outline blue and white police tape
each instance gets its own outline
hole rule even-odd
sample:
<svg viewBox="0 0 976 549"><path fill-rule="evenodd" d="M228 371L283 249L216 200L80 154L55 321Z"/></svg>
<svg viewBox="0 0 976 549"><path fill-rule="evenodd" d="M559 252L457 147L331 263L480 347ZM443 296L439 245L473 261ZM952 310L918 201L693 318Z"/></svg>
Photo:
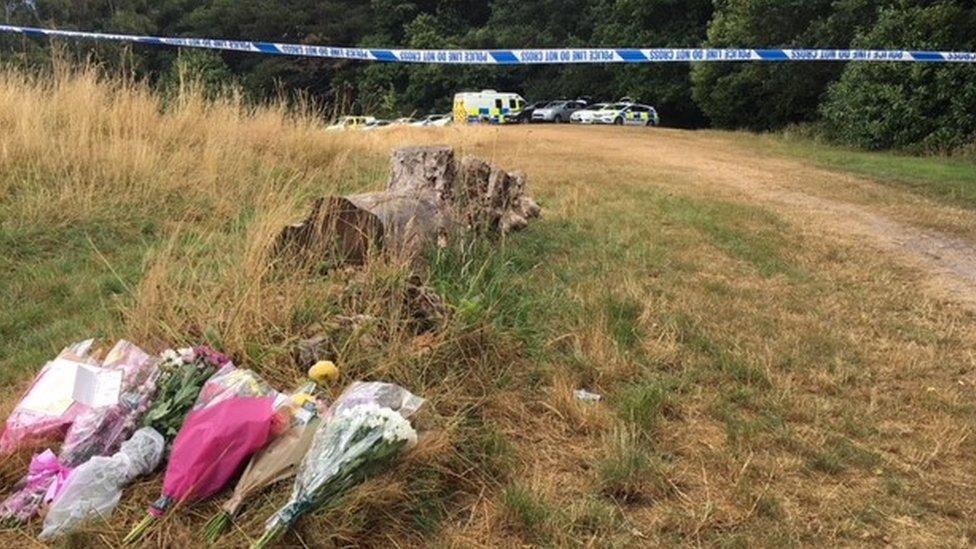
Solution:
<svg viewBox="0 0 976 549"><path fill-rule="evenodd" d="M856 61L935 62L976 63L976 52L959 52L891 50L785 49L621 48L500 49L482 50L438 50L359 48L197 38L161 37L60 30L0 25L0 32L17 33L31 36L72 38L258 53L263 54L389 62L446 64L495 64L504 65L529 64L638 63L757 61L781 62L786 61Z"/></svg>

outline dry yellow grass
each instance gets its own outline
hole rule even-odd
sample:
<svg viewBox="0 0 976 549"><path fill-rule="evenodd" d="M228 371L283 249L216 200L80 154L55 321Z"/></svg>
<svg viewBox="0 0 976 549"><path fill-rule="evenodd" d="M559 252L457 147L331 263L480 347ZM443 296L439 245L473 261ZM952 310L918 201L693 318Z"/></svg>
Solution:
<svg viewBox="0 0 976 549"><path fill-rule="evenodd" d="M759 150L757 140L740 135L617 128L552 127L411 129L341 134L325 132L316 118L280 107L247 108L234 98L211 104L190 93L166 105L140 85L100 80L91 72L35 80L11 71L0 75L0 285L4 293L0 332L10 344L0 358L1 410L8 410L34 368L66 342L95 333L132 339L148 348L209 340L285 388L300 379L292 347L311 325L336 314L367 313L383 319L378 327L348 336L340 362L347 377L391 378L432 400L420 420L427 437L400 467L356 490L339 508L307 519L284 544L313 546L645 546L667 544L738 545L971 545L974 541L974 349L973 313L930 282L943 275L908 250L884 243L864 220L879 216L906 230L941 228L967 239L976 216L862 178L824 170ZM396 265L374 264L362 278L316 278L270 266L269 245L281 225L300 217L314 195L383 186L386 154L395 146L444 142L526 173L544 208L544 219L490 251L481 246L436 257L430 279L456 309L450 324L434 336L412 337L397 296L405 275ZM116 545L160 489L156 476L130 489L115 517L72 540L79 545ZM147 539L147 545L196 546L214 502L183 507ZM252 504L225 543L243 547L285 493L281 489ZM27 462L26 453L0 466L0 482L14 481ZM33 543L34 526L0 532L0 539L21 545ZM601 403L582 403L571 396L581 386L605 395Z"/></svg>

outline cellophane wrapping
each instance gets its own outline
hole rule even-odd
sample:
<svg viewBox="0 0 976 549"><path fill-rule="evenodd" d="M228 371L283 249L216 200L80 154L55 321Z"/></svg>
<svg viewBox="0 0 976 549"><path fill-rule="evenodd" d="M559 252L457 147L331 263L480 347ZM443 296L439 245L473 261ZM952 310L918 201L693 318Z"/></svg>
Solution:
<svg viewBox="0 0 976 549"><path fill-rule="evenodd" d="M120 398L117 403L97 408L83 407L68 428L60 453L56 456L48 450L33 458L27 474L18 485L18 489L7 497L0 506L0 518L6 522L19 523L27 521L37 515L43 506L57 495L72 469L94 456L108 455L118 449L121 442L130 436L138 424L140 418L152 401L153 389L152 379L156 363L155 359L130 342L120 340L107 354L102 364L103 369L121 372Z"/></svg>
<svg viewBox="0 0 976 549"><path fill-rule="evenodd" d="M19 449L47 442L55 442L62 439L75 417L87 407L76 402L62 412L51 413L36 409L25 404L28 396L41 382L47 376L59 375L52 370L53 361L46 364L37 375L21 401L6 420L4 432L0 435L0 456L7 455ZM90 339L71 344L58 354L58 358L97 366L98 362L92 355L94 340Z"/></svg>
<svg viewBox="0 0 976 549"><path fill-rule="evenodd" d="M311 446L299 467L290 500L267 520L264 534L252 547L265 547L306 513L328 503L362 481L388 468L402 452L416 443L416 433L407 418L418 410L425 400L394 384L376 382L356 383L348 388L331 407L330 417L316 431Z"/></svg>
<svg viewBox="0 0 976 549"><path fill-rule="evenodd" d="M41 539L48 540L69 533L88 521L106 519L119 503L124 488L136 478L154 471L163 457L165 441L162 435L150 427L145 427L136 431L128 440L121 444L119 451L110 457L94 457L78 467L71 473L61 491L52 503L45 518Z"/></svg>

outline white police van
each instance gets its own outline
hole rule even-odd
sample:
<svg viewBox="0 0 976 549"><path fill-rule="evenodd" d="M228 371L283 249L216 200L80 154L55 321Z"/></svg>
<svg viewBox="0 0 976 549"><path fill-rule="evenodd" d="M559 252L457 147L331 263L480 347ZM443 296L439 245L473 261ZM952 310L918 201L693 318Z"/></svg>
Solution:
<svg viewBox="0 0 976 549"><path fill-rule="evenodd" d="M504 124L512 121L525 105L525 101L519 94L507 92L500 92L493 90L483 90L479 92L463 92L455 94L453 111L455 124L474 123L485 123Z"/></svg>

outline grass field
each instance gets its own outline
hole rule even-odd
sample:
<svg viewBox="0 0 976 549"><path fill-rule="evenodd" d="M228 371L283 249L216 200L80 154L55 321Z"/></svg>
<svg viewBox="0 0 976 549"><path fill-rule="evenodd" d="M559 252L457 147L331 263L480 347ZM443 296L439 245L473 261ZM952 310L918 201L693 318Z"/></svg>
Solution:
<svg viewBox="0 0 976 549"><path fill-rule="evenodd" d="M899 159L739 134L622 128L536 127L405 129L384 132L326 133L314 118L277 108L249 109L232 100L210 105L191 93L165 105L140 86L100 81L90 73L66 74L48 82L6 72L0 78L0 410L4 418L38 366L71 341L91 336L126 337L150 350L206 340L285 388L300 381L293 345L312 325L336 314L365 313L381 318L381 326L350 334L340 361L345 380L392 379L431 400L418 422L425 432L421 443L397 469L362 486L335 508L308 518L282 542L291 546L650 546L678 544L737 546L829 545L966 546L976 543L974 363L974 310L964 299L973 288L965 272L943 272L896 238L922 231L968 242L976 239L976 215L972 208L973 171L966 162ZM411 337L395 295L407 275L394 265L372 264L364 281L324 280L269 267L270 248L279 227L302 216L314 196L384 186L387 153L395 146L442 142L526 173L544 216L523 232L496 243L477 242L433 253L429 279L454 309L449 324L437 334ZM131 487L113 518L75 536L71 545L116 545L159 492L158 475ZM181 508L147 538L147 546L195 546L219 499ZM283 487L251 505L225 543L244 547L286 495ZM22 476L30 453L0 463L0 489ZM19 546L34 544L37 523L0 532L0 539ZM600 393L604 401L585 404L572 396L577 387Z"/></svg>

